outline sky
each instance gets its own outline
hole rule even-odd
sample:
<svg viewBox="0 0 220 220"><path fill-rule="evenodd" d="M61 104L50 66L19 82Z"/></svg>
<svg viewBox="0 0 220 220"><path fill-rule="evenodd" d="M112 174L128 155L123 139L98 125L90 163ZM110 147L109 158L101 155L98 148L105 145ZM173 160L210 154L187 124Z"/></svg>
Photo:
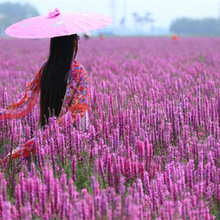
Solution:
<svg viewBox="0 0 220 220"><path fill-rule="evenodd" d="M48 10L54 10L57 6L61 12L83 11L88 12L93 12L102 13L107 15L113 17L115 21L114 25L118 25L122 17L127 17L127 24L130 25L134 24L133 13L135 12L141 16L144 16L147 12L151 12L151 16L155 21L155 26L159 27L168 28L172 21L173 20L180 17L200 18L207 17L212 17L216 18L219 17L220 9L220 0L18 0L20 1L12 0L7 0L7 2L14 2L27 3L31 4L36 7L40 14L48 14ZM0 0L0 4L6 1L4 0Z"/></svg>

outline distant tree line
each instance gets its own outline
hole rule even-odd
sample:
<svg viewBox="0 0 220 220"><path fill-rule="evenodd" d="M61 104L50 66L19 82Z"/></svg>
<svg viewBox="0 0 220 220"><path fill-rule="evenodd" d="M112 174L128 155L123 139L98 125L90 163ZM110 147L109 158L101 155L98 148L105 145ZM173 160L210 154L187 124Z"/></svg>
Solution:
<svg viewBox="0 0 220 220"><path fill-rule="evenodd" d="M183 18L178 18L171 23L170 27L170 31L178 34L195 35L220 35L220 19L210 18L199 19Z"/></svg>
<svg viewBox="0 0 220 220"><path fill-rule="evenodd" d="M0 35L3 36L4 34L5 29L12 24L21 20L35 16L38 16L39 14L39 13L36 8L35 8L31 5L27 3L28 4L12 3L4 3L0 4Z"/></svg>

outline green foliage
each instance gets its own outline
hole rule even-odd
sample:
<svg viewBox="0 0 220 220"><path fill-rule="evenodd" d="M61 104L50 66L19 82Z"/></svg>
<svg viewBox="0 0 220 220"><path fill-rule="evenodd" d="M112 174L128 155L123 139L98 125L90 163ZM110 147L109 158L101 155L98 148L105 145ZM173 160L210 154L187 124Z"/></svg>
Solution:
<svg viewBox="0 0 220 220"><path fill-rule="evenodd" d="M19 21L25 19L35 16L38 16L39 14L39 13L36 8L35 8L31 5L27 3L26 4L14 3L3 3L1 4L0 5L0 35L4 35L4 31L6 28L14 23Z"/></svg>
<svg viewBox="0 0 220 220"><path fill-rule="evenodd" d="M220 35L220 19L210 18L199 19L183 18L178 18L171 23L170 30L172 32L174 32L178 34L195 35Z"/></svg>
<svg viewBox="0 0 220 220"><path fill-rule="evenodd" d="M211 214L215 215L216 219L220 219L220 205L219 201L218 201L214 199L212 208L210 212Z"/></svg>
<svg viewBox="0 0 220 220"><path fill-rule="evenodd" d="M88 192L91 192L91 178L93 171L93 165L92 167L90 163L79 163L78 161L76 168L76 174L77 178L74 184L79 192L83 189L86 188Z"/></svg>
<svg viewBox="0 0 220 220"><path fill-rule="evenodd" d="M200 53L200 57L199 57L201 62L204 62L205 60L204 56L201 54Z"/></svg>

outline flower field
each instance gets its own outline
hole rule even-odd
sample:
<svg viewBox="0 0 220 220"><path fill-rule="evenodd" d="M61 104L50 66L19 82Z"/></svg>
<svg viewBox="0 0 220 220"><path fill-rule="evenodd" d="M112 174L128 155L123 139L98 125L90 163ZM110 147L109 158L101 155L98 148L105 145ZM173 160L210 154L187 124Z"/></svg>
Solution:
<svg viewBox="0 0 220 220"><path fill-rule="evenodd" d="M220 38L179 38L177 42L169 38L113 38L81 40L77 60L88 70L91 103L89 116L90 120L89 130L83 132L79 126L73 127L70 115L66 115L63 125L60 129L52 117L46 133L38 129L39 105L35 107L25 118L0 121L0 158L6 156L11 150L35 136L37 149L37 162L32 158L28 160L18 160L10 163L7 169L0 169L0 219L131 219L155 219L159 220L170 219L199 220L220 219L220 183ZM0 39L0 112L9 104L21 98L26 86L46 58L49 51L49 40L30 40Z"/></svg>

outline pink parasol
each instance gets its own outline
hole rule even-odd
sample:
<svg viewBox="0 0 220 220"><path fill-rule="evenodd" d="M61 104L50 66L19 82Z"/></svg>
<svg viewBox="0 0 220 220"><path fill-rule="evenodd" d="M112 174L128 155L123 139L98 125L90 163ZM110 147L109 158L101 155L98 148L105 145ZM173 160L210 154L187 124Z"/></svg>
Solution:
<svg viewBox="0 0 220 220"><path fill-rule="evenodd" d="M65 13L61 13L57 8L51 12L47 15L34 17L32 18L23 20L10 26L6 29L5 33L10 36L20 38L49 38L80 33L82 33L102 28L112 23L112 18L106 16L101 14L82 12Z"/></svg>

